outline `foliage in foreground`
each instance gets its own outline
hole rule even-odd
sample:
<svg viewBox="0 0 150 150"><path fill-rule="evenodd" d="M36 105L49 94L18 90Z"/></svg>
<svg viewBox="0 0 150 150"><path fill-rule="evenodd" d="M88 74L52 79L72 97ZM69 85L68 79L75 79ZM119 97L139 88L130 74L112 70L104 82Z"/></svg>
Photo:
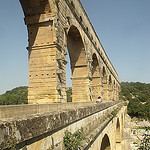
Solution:
<svg viewBox="0 0 150 150"><path fill-rule="evenodd" d="M67 130L65 133L65 136L63 137L63 141L66 148L66 150L77 150L80 146L82 144L80 144L83 139L84 141L83 129L79 130L78 130L74 133L73 134Z"/></svg>
<svg viewBox="0 0 150 150"><path fill-rule="evenodd" d="M126 82L122 82L121 85L122 92L121 90L120 95L120 99L127 100L129 101L128 110L128 114L132 117L134 117L146 119L150 119L150 84L143 83L137 82L130 82L132 83Z"/></svg>
<svg viewBox="0 0 150 150"><path fill-rule="evenodd" d="M23 104L27 104L28 100L27 102L27 86L20 86L22 87L18 87L9 91L8 91L5 93L1 95L0 96L0 105L12 105Z"/></svg>

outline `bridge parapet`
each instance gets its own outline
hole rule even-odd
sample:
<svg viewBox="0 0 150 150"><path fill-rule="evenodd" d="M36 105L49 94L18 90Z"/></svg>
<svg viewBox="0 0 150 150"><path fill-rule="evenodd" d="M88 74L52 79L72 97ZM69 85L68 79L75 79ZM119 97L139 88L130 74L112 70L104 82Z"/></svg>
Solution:
<svg viewBox="0 0 150 150"><path fill-rule="evenodd" d="M54 149L58 149L61 150L65 149L63 143L63 138L66 130L67 130L73 133L82 128L84 129L84 132L87 136L96 129L98 129L96 135L94 133L92 140L88 143L86 140L83 144L83 148L87 147L95 138L100 131L115 117L113 113L111 113L118 109L118 110L122 108L123 104L122 102L117 101L115 102L108 102L106 103L89 105L80 107L57 111L53 111L45 113L28 115L29 116L23 116L11 118L4 118L0 120L0 149L4 149L8 147L12 141L15 141L15 143L18 149L19 149L27 145L27 148L33 150L37 148L41 150L43 149L44 150L50 148L53 144L54 148Z"/></svg>
<svg viewBox="0 0 150 150"><path fill-rule="evenodd" d="M32 104L18 105L14 105L0 106L0 118L5 118L16 117L25 116L38 113L44 113L52 111L56 111L66 109L75 108L83 106L93 105L96 103L94 102L69 102L67 103L60 103L44 104Z"/></svg>

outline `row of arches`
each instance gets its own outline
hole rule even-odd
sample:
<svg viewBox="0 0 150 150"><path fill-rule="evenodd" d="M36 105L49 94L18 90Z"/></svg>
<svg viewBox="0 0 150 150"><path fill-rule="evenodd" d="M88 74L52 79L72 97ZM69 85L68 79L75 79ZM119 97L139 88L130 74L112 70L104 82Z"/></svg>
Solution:
<svg viewBox="0 0 150 150"><path fill-rule="evenodd" d="M120 123L119 118L117 118L116 125L115 134L112 136L116 136L114 137L111 137L107 134L105 134L102 139L100 146L100 150L112 150L113 148L114 146L115 149L116 150L121 150L122 148L122 146L121 139L122 141L121 136L121 131L122 127ZM113 147L111 142L112 141L113 138L115 139L115 144Z"/></svg>
<svg viewBox="0 0 150 150"><path fill-rule="evenodd" d="M88 90L90 90L90 100L96 100L100 95L104 100L117 99L118 99L119 86L115 78L110 74L102 60L101 60L99 55L95 52L90 56L91 61L88 61L87 54L86 55L87 51L85 48L86 47L84 43L83 42L81 35L78 29L73 24L68 31L67 40L67 48L69 53L70 59L70 63L72 75L72 94L73 101L78 101L76 100L80 98L85 99L85 97L88 97ZM79 98L74 98L77 96L73 96L77 94L78 94ZM90 89L85 89L88 87ZM84 95L84 91L86 92ZM91 85L91 87L88 86Z"/></svg>
<svg viewBox="0 0 150 150"><path fill-rule="evenodd" d="M29 54L29 77L28 100L29 103L47 103L62 102L66 102L66 59L65 61L66 50L67 48L69 53L72 78L71 76L72 84L72 102L87 101L94 101L100 96L105 100L109 100L113 98L118 100L119 84L118 77L112 74L108 66L110 64L106 64L101 57L101 56L94 47L92 48L93 43L89 39L79 20L75 18L65 1L61 1L62 5L66 8L66 12L62 11L60 6L55 1L39 0L36 1L32 0L20 0L25 16L25 22L27 26L28 32L28 38L29 44L28 48ZM60 13L64 13L63 15Z"/></svg>
<svg viewBox="0 0 150 150"><path fill-rule="evenodd" d="M126 113L127 108L125 107L124 106L121 110L121 111L118 112L117 117L113 118L111 122L108 125L110 129L104 129L102 132L103 136L99 138L101 139L97 139L100 140L100 145L100 150L120 150L124 149L125 144L124 141L125 143L124 139L124 136L127 136L123 134L125 127L126 118L127 112ZM128 143L126 143L126 144L130 144ZM96 141L98 142L99 142L99 141Z"/></svg>

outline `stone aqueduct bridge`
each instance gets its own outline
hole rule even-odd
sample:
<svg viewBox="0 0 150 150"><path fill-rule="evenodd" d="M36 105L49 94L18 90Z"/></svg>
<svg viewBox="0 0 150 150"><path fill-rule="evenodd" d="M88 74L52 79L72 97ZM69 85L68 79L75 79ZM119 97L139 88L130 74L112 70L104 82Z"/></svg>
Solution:
<svg viewBox="0 0 150 150"><path fill-rule="evenodd" d="M28 30L29 44L28 48L29 54L29 82L28 95L29 105L12 106L0 106L0 150L11 148L32 150L65 150L63 139L67 130L74 133L82 128L85 139L81 141L80 150L130 150L129 142L130 130L130 119L127 114L127 107L124 102L117 100L120 87L118 76L115 70L105 52L90 22L82 5L79 0L20 0L25 16L25 20ZM65 59L66 49L68 49L70 58L72 74L72 103L66 103L66 75L65 66L67 62ZM95 104L95 100L98 96L102 96L104 101L102 104ZM110 101L113 97L116 101Z"/></svg>
<svg viewBox="0 0 150 150"><path fill-rule="evenodd" d="M117 74L114 68L106 54L92 25L82 5L79 0L20 0L24 12L25 18L25 24L27 25L29 46L28 45L29 57L29 81L28 98L30 104L51 103L56 102L66 102L66 64L65 55L67 55L66 50L67 48L69 52L72 74L72 98L73 102L84 101L91 101L95 100L98 96L102 96L105 100L113 98L118 99L118 93L120 88L119 79Z"/></svg>
<svg viewBox="0 0 150 150"><path fill-rule="evenodd" d="M108 102L96 104L93 102L75 102L69 103L41 104L6 106L0 106L0 150L11 148L11 150L15 150L14 147L15 145L17 150L65 150L63 142L63 138L67 130L72 133L74 133L80 129L83 129L84 139L85 140L81 141L80 150L130 150L130 119L127 114L127 106L121 101L116 101L114 102Z"/></svg>

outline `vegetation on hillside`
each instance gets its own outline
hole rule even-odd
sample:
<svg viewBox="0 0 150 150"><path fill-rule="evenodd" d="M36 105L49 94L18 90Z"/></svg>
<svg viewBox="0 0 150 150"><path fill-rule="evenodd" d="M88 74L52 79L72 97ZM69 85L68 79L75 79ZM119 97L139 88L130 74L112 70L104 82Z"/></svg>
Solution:
<svg viewBox="0 0 150 150"><path fill-rule="evenodd" d="M136 83L134 82L128 83L130 82L122 82L121 85L122 91L121 89L120 95L120 99L129 101L128 110L128 114L132 117L142 118L146 119L150 119L150 84L143 83L137 82ZM27 86L21 86L23 87L18 87L12 90L8 91L4 94L0 95L0 105L12 105L23 104L27 104ZM72 100L72 90L73 89L69 88L67 90L67 102L71 102Z"/></svg>
<svg viewBox="0 0 150 150"><path fill-rule="evenodd" d="M146 119L150 119L150 84L143 83L137 82L122 82L121 85L121 89L122 89L120 93L120 99L127 100L129 101L128 110L128 114L132 117L142 118Z"/></svg>
<svg viewBox="0 0 150 150"><path fill-rule="evenodd" d="M25 86L22 86L15 88L9 91L8 91L5 93L1 95L0 96L0 105L15 105L22 104L26 104L28 103L27 96L27 88L29 87ZM67 102L72 102L72 88L68 88L66 92L67 96Z"/></svg>
<svg viewBox="0 0 150 150"><path fill-rule="evenodd" d="M18 87L9 91L8 91L5 93L1 95L0 96L0 105L12 105L23 104L27 104L27 86L20 86L22 87Z"/></svg>
<svg viewBox="0 0 150 150"><path fill-rule="evenodd" d="M145 130L145 134L142 135L141 143L140 144L140 148L139 146L138 150L150 150L150 137L149 130L150 132L150 127L147 127Z"/></svg>

